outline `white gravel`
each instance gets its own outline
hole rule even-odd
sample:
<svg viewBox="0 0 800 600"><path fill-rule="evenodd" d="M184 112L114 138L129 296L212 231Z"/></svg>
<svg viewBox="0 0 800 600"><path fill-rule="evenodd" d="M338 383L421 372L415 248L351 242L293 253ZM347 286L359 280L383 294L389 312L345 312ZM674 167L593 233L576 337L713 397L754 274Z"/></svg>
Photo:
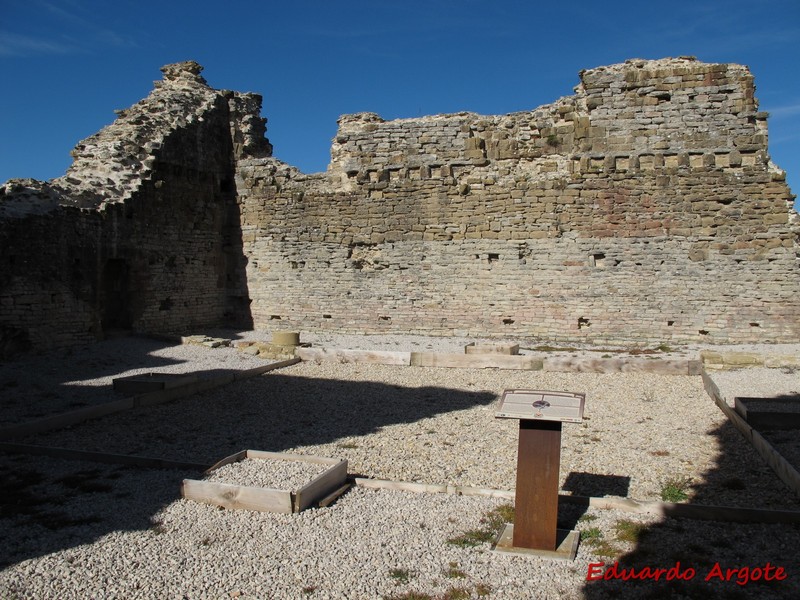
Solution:
<svg viewBox="0 0 800 600"><path fill-rule="evenodd" d="M43 352L18 361L0 362L0 390L3 400L3 409L0 413L0 427L105 402L116 400L124 396L113 390L112 379L154 372L174 374L196 373L200 378L210 378L227 372L236 371L263 365L264 361L227 346L213 349L194 345L182 345L141 337L112 339L89 346Z"/></svg>
<svg viewBox="0 0 800 600"><path fill-rule="evenodd" d="M670 479L692 479L692 498L709 504L795 506L784 487L706 395L699 377L632 374L553 373L524 371L439 369L329 363L302 363L170 404L127 411L66 429L23 438L22 442L117 453L147 455L210 464L241 449L289 452L348 459L350 472L373 478L506 489L515 487L517 421L493 418L497 400L505 388L529 388L585 392L587 397L583 424L562 426L561 483L565 492L591 496L616 495L659 501L663 484Z"/></svg>
<svg viewBox="0 0 800 600"><path fill-rule="evenodd" d="M328 469L330 465L302 461L298 460L256 459L246 458L218 468L205 475L204 480L208 481L246 486L294 491L298 490Z"/></svg>
<svg viewBox="0 0 800 600"><path fill-rule="evenodd" d="M5 493L0 522L8 532L0 549L0 598L391 598L415 591L439 598L457 597L459 587L472 598L751 597L800 598L799 525L748 525L691 521L567 506L558 513L563 526L586 532L574 563L492 554L486 541L472 548L453 545L446 540L482 525L481 518L502 501L490 498L353 489L328 508L287 515L234 511L177 499L181 479L200 477L195 472L146 470L27 456L0 455L0 475ZM657 499L666 478L690 477L693 502L799 510L800 505L705 395L698 377L661 377L644 374L611 375L414 368L332 364L300 364L173 403L109 416L71 429L34 436L25 442L211 462L245 448L312 454L348 459L350 473L373 477L509 489L514 486L517 430L514 421L493 418L494 403L504 388L525 387L586 392L586 423L563 426L561 477L564 493ZM81 355L93 365L73 367L76 358L51 355L0 369L0 390L23 396L36 381L47 408L68 405L99 380L133 373L147 365L175 368L169 372L242 368L264 363L229 350L189 346L172 348L140 340L114 341ZM627 565L694 568L697 574L690 582L586 582L589 563L612 562L619 556ZM782 566L790 574L786 581L737 585L735 581L702 581L716 562L726 567ZM616 525L626 520L644 524L648 532L636 544L619 540ZM12 423L35 412L16 401L7 419ZM443 351L447 341L432 339L428 350ZM330 347L365 347L332 339ZM52 379L28 376L44 369Z"/></svg>
<svg viewBox="0 0 800 600"><path fill-rule="evenodd" d="M710 372L712 378L729 404L733 406L734 397L751 397L768 398L786 395L800 396L800 370L789 368L778 369L764 368L750 368L726 371Z"/></svg>

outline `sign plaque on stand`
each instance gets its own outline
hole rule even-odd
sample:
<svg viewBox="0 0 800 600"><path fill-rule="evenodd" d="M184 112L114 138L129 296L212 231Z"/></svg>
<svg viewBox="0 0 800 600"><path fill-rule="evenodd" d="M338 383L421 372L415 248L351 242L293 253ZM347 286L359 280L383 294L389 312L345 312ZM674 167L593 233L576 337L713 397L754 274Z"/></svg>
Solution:
<svg viewBox="0 0 800 600"><path fill-rule="evenodd" d="M495 417L519 419L519 438L515 506L515 523L506 525L495 543L494 551L533 555L571 560L575 557L579 538L578 531L557 530L559 476L562 423L580 423L583 417L585 394L578 393L516 389L504 390Z"/></svg>

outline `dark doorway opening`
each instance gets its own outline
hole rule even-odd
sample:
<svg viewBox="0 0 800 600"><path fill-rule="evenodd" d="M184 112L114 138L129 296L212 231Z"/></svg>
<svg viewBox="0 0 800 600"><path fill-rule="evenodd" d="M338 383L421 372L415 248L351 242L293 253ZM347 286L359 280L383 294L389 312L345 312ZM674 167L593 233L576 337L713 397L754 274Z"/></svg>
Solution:
<svg viewBox="0 0 800 600"><path fill-rule="evenodd" d="M108 332L131 329L130 303L129 292L129 266L124 259L109 259L104 266L101 281L101 296L100 300L101 324L104 332Z"/></svg>

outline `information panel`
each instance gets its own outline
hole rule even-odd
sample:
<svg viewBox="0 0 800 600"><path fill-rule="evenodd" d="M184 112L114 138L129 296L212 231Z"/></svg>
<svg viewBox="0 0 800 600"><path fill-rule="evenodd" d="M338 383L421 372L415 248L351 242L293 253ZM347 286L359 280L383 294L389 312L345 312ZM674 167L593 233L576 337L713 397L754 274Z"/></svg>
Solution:
<svg viewBox="0 0 800 600"><path fill-rule="evenodd" d="M529 420L539 420L578 423L582 421L585 399L585 394L566 392L518 389L504 391L495 416L499 418L509 418Z"/></svg>

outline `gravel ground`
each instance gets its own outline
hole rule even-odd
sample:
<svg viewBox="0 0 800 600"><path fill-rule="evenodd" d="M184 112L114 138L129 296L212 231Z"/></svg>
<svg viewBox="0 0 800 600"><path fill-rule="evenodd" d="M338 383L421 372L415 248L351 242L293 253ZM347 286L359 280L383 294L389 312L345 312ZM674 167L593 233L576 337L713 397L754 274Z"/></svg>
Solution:
<svg viewBox="0 0 800 600"><path fill-rule="evenodd" d="M212 349L194 345L176 345L143 337L111 339L94 345L47 352L26 357L23 361L0 362L0 390L3 400L0 416L0 427L23 422L66 411L120 399L124 396L113 390L112 379L152 372L178 374L193 372L201 378L208 378L235 370L240 370L264 365L263 361L230 348L223 347Z"/></svg>
<svg viewBox="0 0 800 600"><path fill-rule="evenodd" d="M667 479L692 480L691 498L705 503L740 506L796 507L796 502L703 391L700 378L643 374L554 373L494 370L428 369L375 365L302 363L166 405L127 411L69 428L22 438L25 443L117 453L147 455L209 464L242 449L290 452L348 459L350 472L369 477L427 483L444 483L509 490L515 486L518 421L493 418L497 400L506 387L576 391L587 393L584 424L563 426L561 484L565 492L592 496L613 495L658 501Z"/></svg>
<svg viewBox="0 0 800 600"><path fill-rule="evenodd" d="M58 478L28 488L37 501L30 504L28 514L14 517L14 536L8 537L0 556L8 566L0 572L0 596L6 598L144 599L155 598L371 599L401 597L411 590L443 598L484 597L501 599L655 597L796 598L798 593L797 526L742 525L674 519L573 507L560 511L561 526L582 530L584 539L573 563L491 553L488 541L472 547L455 543L466 532L486 527L480 520L503 501L496 499L354 488L331 507L290 515L220 510L215 507L174 498L175 484L188 473L173 471L144 471L110 466L21 457L14 471ZM625 566L694 569L696 576L689 582L585 581L590 564L610 563L624 555ZM734 581L704 580L716 562L726 568L763 566L767 563L784 568L791 576L784 581L740 587ZM639 542L620 540L622 527ZM467 590L469 596L455 595L457 589Z"/></svg>
<svg viewBox="0 0 800 600"><path fill-rule="evenodd" d="M0 455L0 468L5 496L0 521L7 532L0 553L0 598L407 598L411 590L442 598L500 598L722 597L799 598L798 525L736 525L659 517L570 506L558 513L563 527L582 529L584 538L574 563L491 554L488 541L471 547L446 542L467 531L486 527L480 520L502 501L496 499L354 488L331 507L290 515L229 511L176 498L182 478L198 478L195 472L139 469L30 456ZM564 493L657 499L666 479L692 479L688 492L694 502L800 510L798 503L703 392L699 378L414 368L304 363L166 405L114 415L65 430L31 437L25 442L211 462L245 448L314 454L348 459L350 472L371 477L509 489L514 487L517 422L493 418L494 404L504 388L525 387L586 392L586 422L563 427L561 478ZM264 363L228 349L168 345L142 340L114 340L69 357L52 354L0 367L5 418L12 423L43 410L74 408L70 403L102 401L94 388L108 387L111 377L151 370L173 372L230 370ZM690 582L585 581L590 563L613 562L619 556L626 566L696 569ZM782 566L790 576L782 582L703 581L717 562L724 568ZM741 382L718 379L724 394L742 395L743 384L758 385L759 396L775 378L775 370L749 370ZM460 351L463 341L417 338L379 349ZM314 344L367 349L365 335ZM43 408L26 406L22 400L31 388L42 393ZM635 542L622 540L618 529L646 532ZM16 401L5 407L9 389Z"/></svg>
<svg viewBox="0 0 800 600"><path fill-rule="evenodd" d="M288 460L254 459L245 459L220 467L203 478L208 481L246 486L294 491L298 490L328 469L331 465Z"/></svg>
<svg viewBox="0 0 800 600"><path fill-rule="evenodd" d="M730 406L734 406L734 397L783 398L791 398L790 402L784 401L768 405L763 403L758 406L764 410L773 410L779 407L782 412L797 412L800 408L800 374L796 369L790 368L778 369L752 368L714 373L712 377ZM783 430L763 429L758 432L789 462L800 472L800 432L796 429Z"/></svg>
<svg viewBox="0 0 800 600"><path fill-rule="evenodd" d="M734 397L761 397L765 398L778 397L785 395L800 396L800 371L790 368L779 369L757 368L749 368L726 371L710 372L711 377L730 406L734 405Z"/></svg>

